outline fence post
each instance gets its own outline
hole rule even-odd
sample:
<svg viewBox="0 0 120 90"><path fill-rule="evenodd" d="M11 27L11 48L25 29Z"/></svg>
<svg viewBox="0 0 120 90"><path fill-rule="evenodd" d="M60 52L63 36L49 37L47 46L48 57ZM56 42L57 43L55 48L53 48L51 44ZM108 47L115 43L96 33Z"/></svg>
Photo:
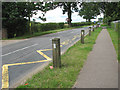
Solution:
<svg viewBox="0 0 120 90"><path fill-rule="evenodd" d="M62 67L61 66L61 59L60 46L60 38L55 38L53 39L52 40L52 44L53 58L53 67L58 68Z"/></svg>
<svg viewBox="0 0 120 90"><path fill-rule="evenodd" d="M81 30L81 43L84 44L84 30Z"/></svg>

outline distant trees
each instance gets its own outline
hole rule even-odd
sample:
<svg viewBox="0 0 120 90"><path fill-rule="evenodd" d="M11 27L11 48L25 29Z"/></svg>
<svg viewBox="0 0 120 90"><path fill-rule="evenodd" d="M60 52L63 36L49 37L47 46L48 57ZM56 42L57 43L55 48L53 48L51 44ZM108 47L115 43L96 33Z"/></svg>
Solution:
<svg viewBox="0 0 120 90"><path fill-rule="evenodd" d="M81 9L79 11L79 15L85 19L86 19L86 21L90 22L92 20L90 19L95 19L100 13L100 11L99 11L97 3L92 2L86 3L88 2L83 2L85 3L82 3Z"/></svg>
<svg viewBox="0 0 120 90"><path fill-rule="evenodd" d="M96 17L101 13L105 14L104 15L104 17L103 21L109 24L111 23L109 22L116 20L120 20L120 12L119 14L120 10L120 2L85 2L81 4L83 5L82 6L80 10L79 11L79 15L83 17L85 19L87 20L85 21L90 21L90 20L95 18Z"/></svg>
<svg viewBox="0 0 120 90"><path fill-rule="evenodd" d="M4 28L7 28L8 33L8 37L11 38L15 36L20 36L28 32L30 34L34 33L33 32L30 27L30 18L34 15L32 14L37 14L38 9L39 10L43 12L41 17L40 15L39 18L44 21L47 19L44 17L46 12L50 10L53 10L58 7L62 8L63 14L67 13L68 17L68 23L70 27L71 25L72 17L72 13L75 12L79 12L80 17L81 16L89 22L92 20L90 19L94 19L102 12L104 15L104 21L108 23L114 20L119 20L120 18L120 2L88 2L90 3L86 2L53 2L53 0L46 2L3 2L2 5L2 24Z"/></svg>

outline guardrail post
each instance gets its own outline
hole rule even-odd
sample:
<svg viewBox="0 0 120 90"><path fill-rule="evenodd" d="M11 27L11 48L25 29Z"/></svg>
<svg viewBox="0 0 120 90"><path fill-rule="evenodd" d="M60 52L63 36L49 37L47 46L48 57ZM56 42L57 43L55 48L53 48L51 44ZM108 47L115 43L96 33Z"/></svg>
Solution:
<svg viewBox="0 0 120 90"><path fill-rule="evenodd" d="M81 43L84 44L84 30L81 30Z"/></svg>
<svg viewBox="0 0 120 90"><path fill-rule="evenodd" d="M53 58L53 67L58 68L62 67L61 66L61 59L60 46L60 38L55 38L53 39L52 40L52 44Z"/></svg>

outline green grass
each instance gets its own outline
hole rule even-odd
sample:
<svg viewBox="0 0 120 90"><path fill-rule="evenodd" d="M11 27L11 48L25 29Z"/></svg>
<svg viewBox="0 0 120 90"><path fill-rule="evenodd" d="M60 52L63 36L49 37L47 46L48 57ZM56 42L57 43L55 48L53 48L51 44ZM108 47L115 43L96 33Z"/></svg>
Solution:
<svg viewBox="0 0 120 90"><path fill-rule="evenodd" d="M107 27L109 25L105 24L100 25L103 27Z"/></svg>
<svg viewBox="0 0 120 90"><path fill-rule="evenodd" d="M24 83L28 83L28 85L22 85L18 87L17 86L17 90L19 87L20 89L23 88L71 88L74 84L78 75L84 64L84 63L87 59L88 54L89 54L92 49L94 44L95 44L96 39L102 28L97 28L97 31L95 28L95 32L92 32L91 36L88 36L88 34L85 38L85 44L81 44L79 40L75 45L74 45L67 50L61 57L61 59L62 67L59 69L55 69L55 68L51 70L49 67L50 66L53 64L51 62L45 69L38 73L32 76L33 77L29 79Z"/></svg>
<svg viewBox="0 0 120 90"><path fill-rule="evenodd" d="M116 31L112 28L108 27L107 29L109 33L114 46L116 51L118 57L118 32Z"/></svg>
<svg viewBox="0 0 120 90"><path fill-rule="evenodd" d="M83 26L73 27L61 29L47 31L41 32L36 32L32 35L28 34L18 37L11 38L7 39L2 39L5 40L10 40L23 39L34 37L43 35L47 34L54 33L62 31L69 30L77 28L81 28L84 27L89 26L91 25L87 25Z"/></svg>

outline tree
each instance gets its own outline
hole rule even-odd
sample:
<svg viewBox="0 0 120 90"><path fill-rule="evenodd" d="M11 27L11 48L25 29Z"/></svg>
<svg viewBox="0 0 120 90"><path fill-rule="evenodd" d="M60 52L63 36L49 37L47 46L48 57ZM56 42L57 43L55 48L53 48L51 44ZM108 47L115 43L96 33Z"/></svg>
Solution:
<svg viewBox="0 0 120 90"><path fill-rule="evenodd" d="M81 3L77 2L54 2L53 5L54 9L58 7L62 8L63 14L67 13L68 17L68 25L71 26L72 24L71 25L72 17L71 19L73 11L78 12L78 5Z"/></svg>
<svg viewBox="0 0 120 90"><path fill-rule="evenodd" d="M90 22L92 20L90 19L95 19L97 16L98 14L99 16L100 12L98 8L98 5L96 3L92 2L89 3L85 2L81 4L83 5L82 6L80 10L79 11L79 15L83 17L85 19L87 19L85 20Z"/></svg>
<svg viewBox="0 0 120 90"><path fill-rule="evenodd" d="M27 28L26 26L28 21L30 25L30 17L34 16L33 15L33 14L37 14L37 11L40 10L43 12L43 16L40 16L40 19L45 20L44 16L45 12L47 12L49 9L50 11L51 3L35 2L3 2L2 5L2 24L4 28L7 28L8 32L8 37L10 38L14 37L14 34L18 35L16 36L20 36L22 35L26 32ZM33 33L32 32L29 26L28 27L29 33Z"/></svg>
<svg viewBox="0 0 120 90"><path fill-rule="evenodd" d="M3 2L2 5L2 27L7 28L8 34L8 36L9 38L14 37L14 34L17 33L17 36L24 32L23 28L27 28L25 26L27 25L25 25L27 21L24 17L26 16L26 13L25 13L23 8L25 7L22 7L26 5L24 5L25 3L17 5L19 4L15 2L8 2L10 3L6 2ZM22 26L19 26L20 25Z"/></svg>
<svg viewBox="0 0 120 90"><path fill-rule="evenodd" d="M102 2L98 3L98 5L100 10L104 15L104 21L110 25L110 22L115 20L119 20L120 18L120 12L119 14L120 10L120 2Z"/></svg>
<svg viewBox="0 0 120 90"><path fill-rule="evenodd" d="M39 10L43 12L41 17L40 15L39 17L42 21L46 21L46 18L44 17L46 12L54 8L53 6L52 8L52 3L50 2L28 2L27 1L26 6L27 15L30 26L29 25L29 30L30 34L33 34L33 31L31 29L31 25L30 18L34 15L32 14L37 14L38 9Z"/></svg>
<svg viewBox="0 0 120 90"><path fill-rule="evenodd" d="M102 22L103 18L98 18L98 21L101 22Z"/></svg>

